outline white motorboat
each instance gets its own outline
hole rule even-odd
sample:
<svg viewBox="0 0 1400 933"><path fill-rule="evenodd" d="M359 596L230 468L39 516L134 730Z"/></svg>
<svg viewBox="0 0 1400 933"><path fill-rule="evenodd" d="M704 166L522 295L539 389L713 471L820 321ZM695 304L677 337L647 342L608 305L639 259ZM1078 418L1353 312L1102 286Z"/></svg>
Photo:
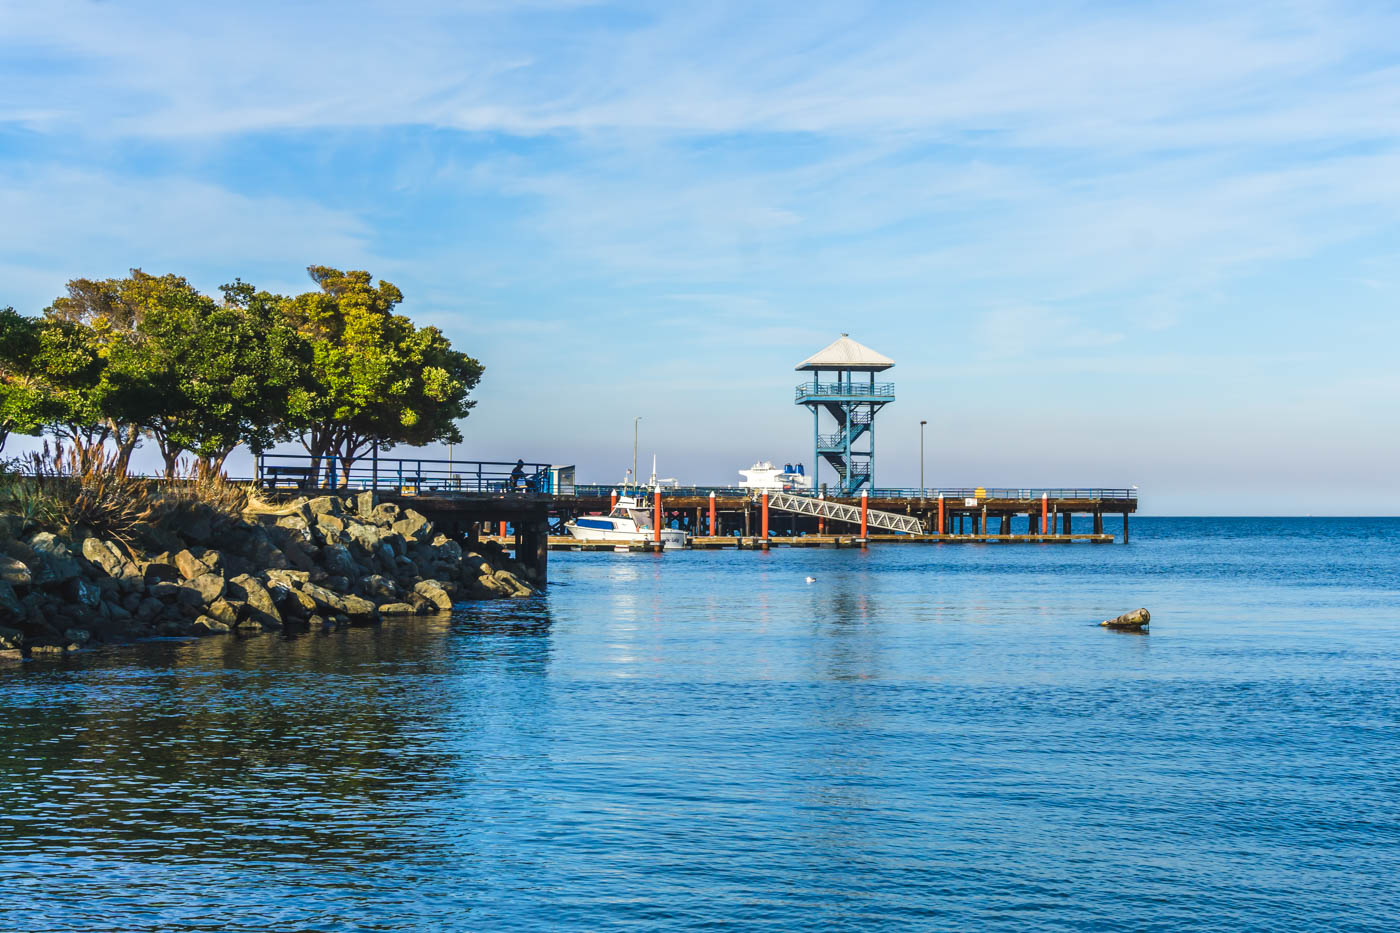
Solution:
<svg viewBox="0 0 1400 933"><path fill-rule="evenodd" d="M655 540L653 511L631 496L621 496L611 511L605 516L590 515L579 517L565 524L566 531L572 536L582 541L605 542L615 542L625 544L650 542ZM688 535L682 531L663 527L660 532L663 548L681 548L687 545Z"/></svg>
<svg viewBox="0 0 1400 933"><path fill-rule="evenodd" d="M750 469L737 471L745 478L739 485L740 488L771 492L782 491L802 491L811 489L812 481L806 474L802 464L786 464L781 468L777 468L771 461L761 461L755 463Z"/></svg>

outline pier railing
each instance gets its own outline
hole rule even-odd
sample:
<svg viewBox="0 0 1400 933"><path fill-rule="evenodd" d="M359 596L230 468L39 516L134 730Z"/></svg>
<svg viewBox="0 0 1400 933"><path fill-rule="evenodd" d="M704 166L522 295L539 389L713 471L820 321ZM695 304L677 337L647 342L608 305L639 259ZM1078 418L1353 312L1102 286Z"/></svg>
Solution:
<svg viewBox="0 0 1400 933"><path fill-rule="evenodd" d="M1098 487L1062 488L877 488L868 493L872 499L935 499L941 494L946 500L991 499L1031 501L1044 497L1057 500L1137 500L1139 491L1134 488L1102 488ZM661 488L664 497L707 497L712 491L718 498L749 497L757 495L762 491L746 487L681 486ZM615 491L625 491L621 485L591 484L575 485L575 494L582 497L606 497ZM785 491L791 494L813 496L817 494L810 490L793 488ZM840 496L831 491L826 498L857 498ZM648 495L650 489L645 487L640 492ZM637 492L636 487L630 487L632 494Z"/></svg>
<svg viewBox="0 0 1400 933"><path fill-rule="evenodd" d="M1137 488L1110 488L1090 487L1068 488L939 488L930 487L925 489L915 488L876 488L869 493L871 498L936 498L941 494L945 499L984 499L1029 500L1043 498L1066 500L1135 500L1139 497Z"/></svg>
<svg viewBox="0 0 1400 933"><path fill-rule="evenodd" d="M567 478L549 464L500 461L472 461L366 456L347 464L339 458L327 457L318 461L306 455L286 454L262 454L257 461L259 484L268 489L300 489L391 490L406 494L496 493L505 494L570 495L574 492L571 469Z"/></svg>

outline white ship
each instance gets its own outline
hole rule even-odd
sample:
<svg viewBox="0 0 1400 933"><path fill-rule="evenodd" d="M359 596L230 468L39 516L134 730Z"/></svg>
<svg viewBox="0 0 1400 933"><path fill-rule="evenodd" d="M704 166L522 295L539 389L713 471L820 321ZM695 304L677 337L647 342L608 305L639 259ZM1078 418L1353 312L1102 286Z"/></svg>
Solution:
<svg viewBox="0 0 1400 933"><path fill-rule="evenodd" d="M581 516L565 524L565 528L570 535L582 541L601 541L622 544L651 542L655 540L655 531L653 521L653 511L631 496L621 496L612 510L605 516ZM688 537L684 531L662 527L660 534L660 539L664 548L682 548L686 545Z"/></svg>
<svg viewBox="0 0 1400 933"><path fill-rule="evenodd" d="M802 491L811 489L811 478L807 477L802 464L786 464L781 468L777 468L771 461L761 461L755 463L751 468L737 471L745 478L738 487L763 491Z"/></svg>

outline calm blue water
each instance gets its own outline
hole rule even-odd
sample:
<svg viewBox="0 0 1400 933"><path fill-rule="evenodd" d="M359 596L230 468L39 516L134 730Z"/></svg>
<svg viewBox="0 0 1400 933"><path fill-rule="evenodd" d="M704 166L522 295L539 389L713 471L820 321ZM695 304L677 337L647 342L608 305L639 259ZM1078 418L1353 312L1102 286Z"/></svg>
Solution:
<svg viewBox="0 0 1400 933"><path fill-rule="evenodd" d="M1396 930L1400 914L1400 520L1137 520L1131 546L886 546L868 551L553 555L548 599L472 606L447 617L319 636L155 643L0 669L0 928L21 930L796 930L879 929ZM1151 635L1110 633L1092 623L1143 604L1154 613Z"/></svg>

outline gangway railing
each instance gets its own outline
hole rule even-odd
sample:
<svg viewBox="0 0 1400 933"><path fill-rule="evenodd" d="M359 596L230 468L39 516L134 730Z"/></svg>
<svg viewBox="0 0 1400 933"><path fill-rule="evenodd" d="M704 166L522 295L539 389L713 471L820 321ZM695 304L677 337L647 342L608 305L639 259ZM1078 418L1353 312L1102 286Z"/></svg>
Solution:
<svg viewBox="0 0 1400 933"><path fill-rule="evenodd" d="M857 525L861 523L861 508L829 500L785 493L771 493L768 500L769 508L804 515L845 522ZM867 527L891 532L909 534L921 534L924 530L921 520L916 517L866 508L865 513Z"/></svg>

